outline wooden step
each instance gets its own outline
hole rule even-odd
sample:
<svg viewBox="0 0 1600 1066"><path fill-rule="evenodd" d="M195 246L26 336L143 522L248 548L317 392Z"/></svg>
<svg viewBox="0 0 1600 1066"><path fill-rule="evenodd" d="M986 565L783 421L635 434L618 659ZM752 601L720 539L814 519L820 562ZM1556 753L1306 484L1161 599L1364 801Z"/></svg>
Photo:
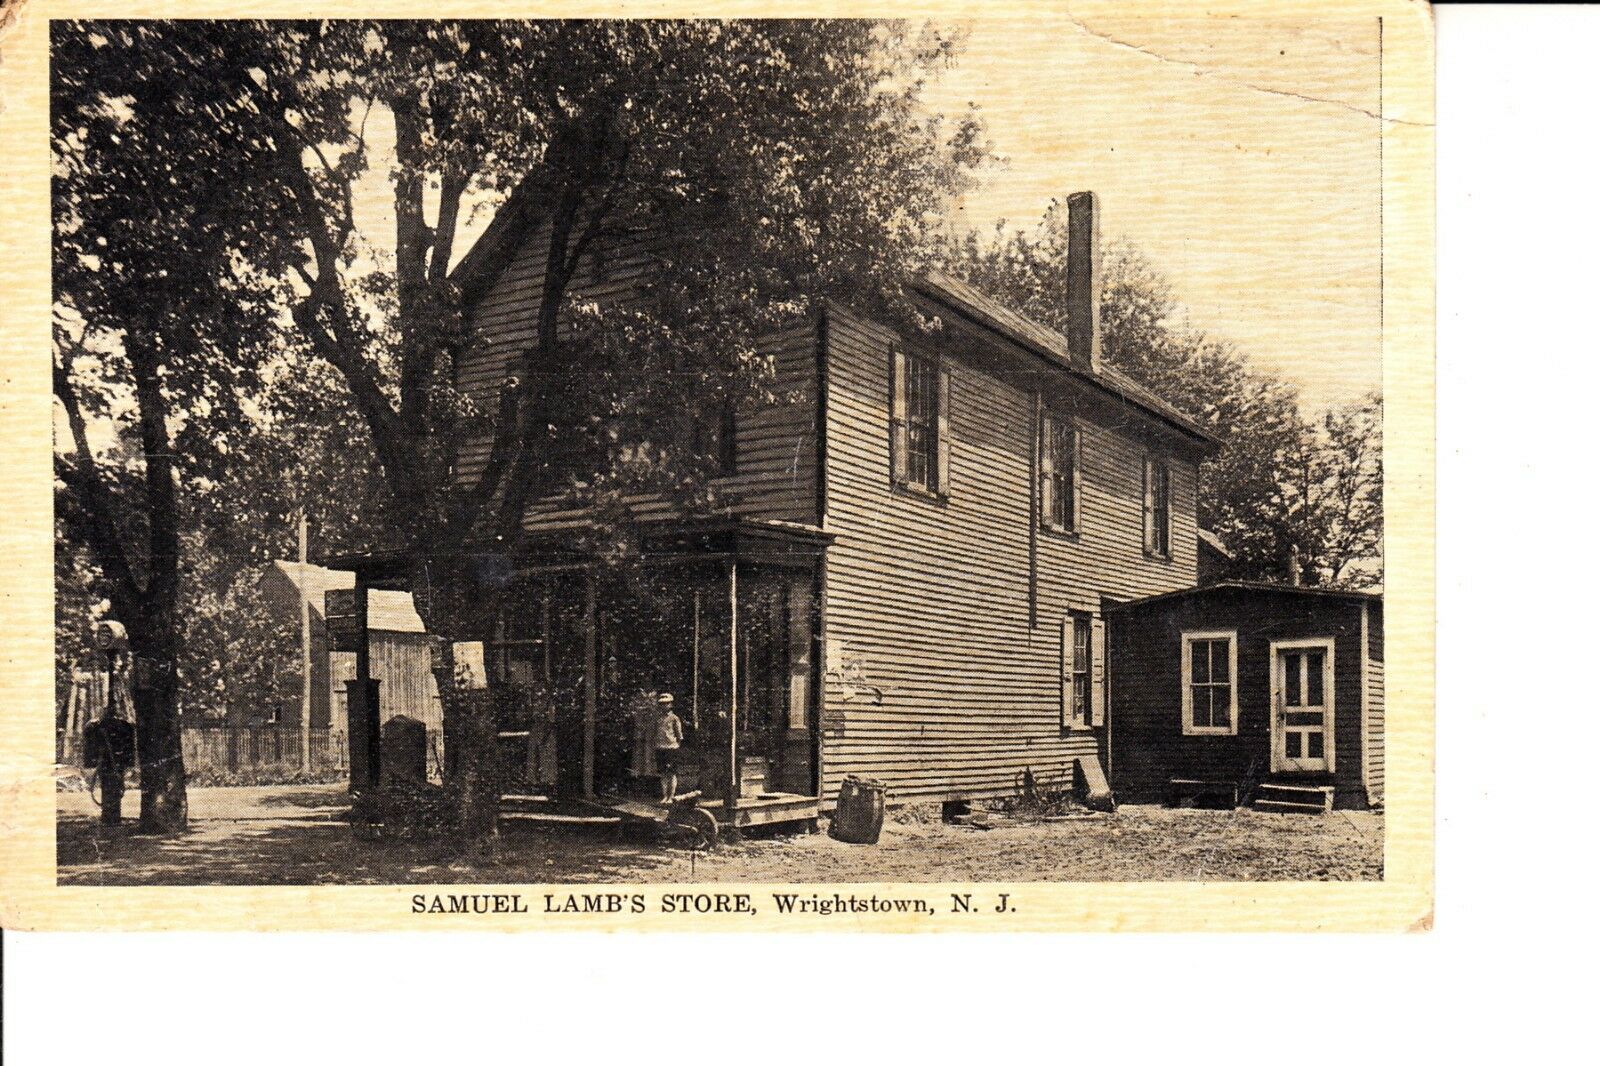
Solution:
<svg viewBox="0 0 1600 1066"><path fill-rule="evenodd" d="M538 811L500 811L498 817L502 821L526 824L584 826L614 826L622 824L620 818L607 816L560 814Z"/></svg>
<svg viewBox="0 0 1600 1066"><path fill-rule="evenodd" d="M1286 813L1327 814L1327 808L1319 803L1307 803L1261 799L1256 799L1252 805L1256 810L1272 811Z"/></svg>
<svg viewBox="0 0 1600 1066"><path fill-rule="evenodd" d="M1179 806L1186 804L1196 805L1202 799L1232 808L1239 805L1239 790L1237 782L1183 778L1171 778L1168 783L1167 798L1168 805Z"/></svg>
<svg viewBox="0 0 1600 1066"><path fill-rule="evenodd" d="M1320 797L1332 793L1332 786L1313 786L1267 782L1262 782L1257 787L1258 791L1270 791L1312 797Z"/></svg>
<svg viewBox="0 0 1600 1066"><path fill-rule="evenodd" d="M1267 781L1257 785L1252 804L1254 808L1266 810L1292 810L1313 813L1325 813L1333 809L1334 791L1333 786L1306 785Z"/></svg>

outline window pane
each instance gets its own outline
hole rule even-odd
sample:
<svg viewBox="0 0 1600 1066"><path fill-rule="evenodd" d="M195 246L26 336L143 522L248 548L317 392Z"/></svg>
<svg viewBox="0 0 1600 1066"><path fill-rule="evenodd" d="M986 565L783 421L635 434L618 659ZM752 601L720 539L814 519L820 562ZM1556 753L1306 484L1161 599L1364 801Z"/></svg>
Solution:
<svg viewBox="0 0 1600 1066"><path fill-rule="evenodd" d="M1285 701L1288 706L1302 706L1302 695L1300 686L1301 672L1301 654L1297 652L1286 652L1282 658L1282 662L1285 675Z"/></svg>
<svg viewBox="0 0 1600 1066"><path fill-rule="evenodd" d="M1307 695L1306 704L1314 706L1320 706L1324 704L1323 693L1323 674L1325 655L1324 649L1314 649L1307 652Z"/></svg>
<svg viewBox="0 0 1600 1066"><path fill-rule="evenodd" d="M1167 554L1170 549L1170 539L1169 476L1167 468L1159 463L1155 463L1151 470L1151 488L1152 492L1154 548L1160 554Z"/></svg>
<svg viewBox="0 0 1600 1066"><path fill-rule="evenodd" d="M1285 734L1284 740L1285 744L1285 754L1287 758L1294 759L1302 758L1301 735L1297 732L1290 732Z"/></svg>
<svg viewBox="0 0 1600 1066"><path fill-rule="evenodd" d="M1320 732L1306 733L1306 749L1308 758L1317 759L1323 758L1324 748L1324 735Z"/></svg>
<svg viewBox="0 0 1600 1066"><path fill-rule="evenodd" d="M1231 727L1231 685L1223 684L1213 688L1215 724L1220 727L1227 728Z"/></svg>
<svg viewBox="0 0 1600 1066"><path fill-rule="evenodd" d="M910 484L932 489L937 459L937 368L932 361L907 353L906 358L907 386L907 476Z"/></svg>

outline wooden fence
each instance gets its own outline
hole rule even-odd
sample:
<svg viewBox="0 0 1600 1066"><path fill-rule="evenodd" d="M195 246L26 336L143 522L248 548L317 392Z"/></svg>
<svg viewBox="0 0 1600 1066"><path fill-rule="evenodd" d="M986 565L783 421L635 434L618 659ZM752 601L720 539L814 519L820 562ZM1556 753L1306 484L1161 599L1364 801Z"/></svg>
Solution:
<svg viewBox="0 0 1600 1066"><path fill-rule="evenodd" d="M243 777L264 781L286 778L302 771L302 734L297 726L185 726L182 731L183 755L186 773L190 778L223 777ZM310 730L311 773L318 776L334 776L348 770L348 755L345 733L322 728Z"/></svg>
<svg viewBox="0 0 1600 1066"><path fill-rule="evenodd" d="M183 759L187 778L199 784L265 784L298 780L302 773L300 728L293 726L269 726L185 725L182 729ZM348 774L349 756L345 732L322 727L311 730L311 774L319 780L334 780ZM57 736L57 763L74 767L81 762L82 738L58 729ZM426 771L430 781L442 781L442 736L439 730L428 730Z"/></svg>

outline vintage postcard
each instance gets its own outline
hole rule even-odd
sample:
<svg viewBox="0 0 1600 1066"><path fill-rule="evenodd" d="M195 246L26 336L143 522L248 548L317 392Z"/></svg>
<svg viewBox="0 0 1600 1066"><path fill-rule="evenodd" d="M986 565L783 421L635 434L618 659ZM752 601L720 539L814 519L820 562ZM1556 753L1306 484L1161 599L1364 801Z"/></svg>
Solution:
<svg viewBox="0 0 1600 1066"><path fill-rule="evenodd" d="M4 698L0 703L0 924L13 928L990 931L995 930L1427 930L1433 899L1433 58L1431 12L1412 2L1071 3L851 5L581 5L192 3L175 22L165 4L29 1L7 4L3 28Z"/></svg>

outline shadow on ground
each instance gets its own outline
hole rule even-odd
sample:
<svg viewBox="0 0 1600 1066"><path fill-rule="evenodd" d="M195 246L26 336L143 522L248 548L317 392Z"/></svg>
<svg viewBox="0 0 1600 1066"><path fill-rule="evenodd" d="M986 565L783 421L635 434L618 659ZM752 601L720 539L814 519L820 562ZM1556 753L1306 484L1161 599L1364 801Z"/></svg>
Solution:
<svg viewBox="0 0 1600 1066"><path fill-rule="evenodd" d="M985 832L909 818L890 821L878 846L849 845L816 833L749 839L700 854L646 835L591 829L507 833L488 853L466 854L455 840L359 840L350 832L346 794L337 785L192 789L190 831L162 839L102 828L85 793L58 792L58 882L68 885L262 885L471 883L568 884L676 882L1193 881L1376 880L1382 877L1383 819L1370 812L1337 812L1326 817L1128 807L1114 814L1067 822L1009 826ZM127 811L137 813L137 798L130 793Z"/></svg>

